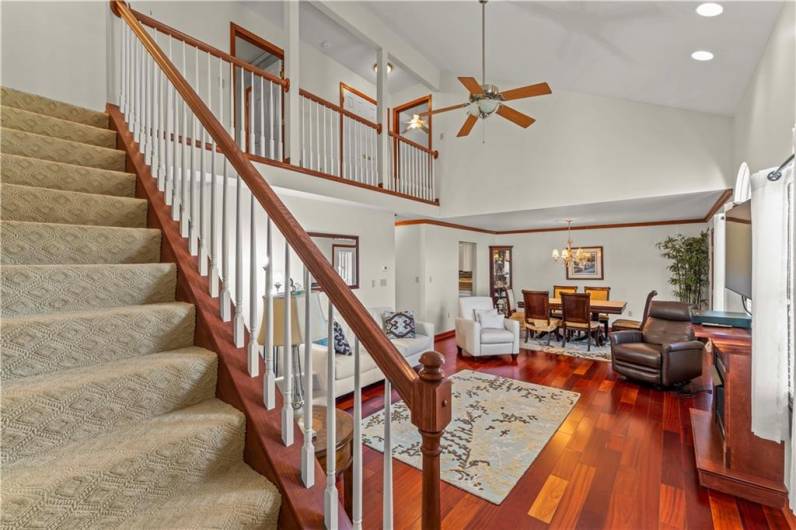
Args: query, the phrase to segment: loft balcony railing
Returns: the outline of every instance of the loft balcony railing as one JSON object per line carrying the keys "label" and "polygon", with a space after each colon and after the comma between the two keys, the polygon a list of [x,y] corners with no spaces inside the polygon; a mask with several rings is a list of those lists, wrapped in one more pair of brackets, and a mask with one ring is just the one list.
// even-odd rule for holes
{"label": "loft balcony railing", "polygon": [[[313,403],[320,399],[326,403],[327,455],[335,454],[335,386],[330,384],[325,396],[313,396],[313,370],[325,370],[329,381],[335,381],[335,357],[332,324],[336,319],[346,322],[354,334],[355,366],[365,350],[385,376],[385,409],[389,411],[393,387],[409,409],[422,439],[423,469],[421,509],[423,529],[440,528],[440,491],[439,458],[441,433],[451,418],[451,385],[442,372],[443,358],[438,352],[423,353],[419,374],[410,366],[251,162],[261,156],[282,156],[278,132],[281,127],[280,97],[289,83],[136,12],[125,3],[117,0],[110,3],[115,14],[121,18],[121,44],[115,58],[120,80],[119,112],[143,159],[154,200],[162,201],[191,256],[196,256],[198,277],[206,278],[209,298],[218,303],[219,319],[231,328],[232,349],[246,359],[248,375],[253,378],[262,372],[262,408],[274,411],[281,402],[281,445],[301,444],[300,462],[295,462],[304,488],[314,487],[316,464],[312,432]],[[313,368],[311,350],[312,311],[305,311],[303,343],[294,357],[290,347],[283,347],[277,371],[274,344],[276,272],[280,272],[282,285],[302,282],[307,292],[316,283],[325,296],[328,347],[325,366]],[[364,488],[383,490],[383,528],[392,528],[391,414],[385,415],[385,471],[382,484],[371,484],[363,475],[360,377],[355,377],[352,514],[338,514],[335,458],[326,458],[324,506],[313,507],[322,512],[326,528],[337,529],[340,519],[362,529]],[[340,155],[332,138],[313,145],[316,171],[334,171],[340,161],[340,177],[353,162]],[[283,344],[292,344],[292,290],[286,287],[281,294]],[[295,428],[295,385],[303,385],[303,433]],[[338,111],[344,122],[349,118],[365,129],[353,129],[364,136],[373,127]],[[334,112],[315,113],[314,123],[334,122]],[[248,107],[246,92],[259,94]],[[315,132],[315,139],[322,138],[320,127]],[[255,339],[262,334],[264,346]],[[309,306],[309,294],[302,301]]]}
{"label": "loft balcony railing", "polygon": [[286,161],[284,148],[285,114],[285,94],[290,88],[290,81],[248,63],[135,10],[130,10],[139,22],[153,31],[153,35],[179,68],[185,72],[200,94],[207,90],[201,77],[211,69],[206,62],[220,61],[230,65],[229,85],[222,86],[228,93],[221,96],[228,107],[236,134],[235,138],[250,159],[261,163],[294,169],[315,175],[435,205],[439,203],[435,166],[439,153],[391,132],[390,174],[382,177],[377,164],[378,136],[385,133],[380,125],[300,88],[300,115],[296,121],[300,129],[301,149],[297,159]]}

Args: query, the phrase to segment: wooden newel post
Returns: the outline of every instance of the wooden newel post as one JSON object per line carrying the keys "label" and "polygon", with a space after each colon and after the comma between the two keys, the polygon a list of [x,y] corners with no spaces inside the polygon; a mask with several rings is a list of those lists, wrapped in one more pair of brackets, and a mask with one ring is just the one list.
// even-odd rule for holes
{"label": "wooden newel post", "polygon": [[421,367],[415,389],[415,397],[412,408],[412,421],[418,428],[422,438],[421,451],[423,456],[422,467],[423,476],[422,483],[422,530],[439,530],[441,526],[440,483],[440,442],[442,433],[450,421],[452,408],[451,395],[451,384],[442,371],[444,359],[440,353],[431,351],[423,354],[420,359]]}

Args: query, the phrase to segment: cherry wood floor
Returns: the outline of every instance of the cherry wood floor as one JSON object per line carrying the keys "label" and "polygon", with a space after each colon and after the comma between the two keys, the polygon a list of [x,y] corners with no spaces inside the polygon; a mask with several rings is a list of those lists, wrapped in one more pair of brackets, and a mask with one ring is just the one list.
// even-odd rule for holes
{"label": "cherry wood floor", "polygon": [[[658,530],[691,529],[785,529],[794,523],[790,515],[782,511],[702,488],[697,481],[688,408],[710,409],[711,393],[700,391],[690,398],[630,382],[613,373],[609,363],[523,350],[514,365],[509,356],[478,359],[457,356],[454,339],[438,341],[435,348],[446,356],[446,374],[466,368],[581,393],[579,402],[501,505],[495,505],[442,482],[443,529],[504,529],[511,530],[552,528]],[[394,482],[395,530],[420,528],[421,472],[394,459]],[[382,453],[364,447],[364,528],[382,528]],[[363,416],[381,409],[383,404],[383,385],[373,385],[363,391]],[[337,407],[351,410],[351,398],[340,401]],[[707,380],[696,380],[694,388],[708,388]]]}

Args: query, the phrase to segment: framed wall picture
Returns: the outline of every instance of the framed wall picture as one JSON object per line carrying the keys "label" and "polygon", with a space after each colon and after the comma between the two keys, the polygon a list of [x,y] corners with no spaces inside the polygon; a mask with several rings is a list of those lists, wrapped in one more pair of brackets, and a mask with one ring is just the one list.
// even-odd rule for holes
{"label": "framed wall picture", "polygon": [[604,280],[603,259],[603,246],[594,246],[592,247],[580,247],[586,257],[580,262],[570,262],[566,268],[566,276],[568,280]]}

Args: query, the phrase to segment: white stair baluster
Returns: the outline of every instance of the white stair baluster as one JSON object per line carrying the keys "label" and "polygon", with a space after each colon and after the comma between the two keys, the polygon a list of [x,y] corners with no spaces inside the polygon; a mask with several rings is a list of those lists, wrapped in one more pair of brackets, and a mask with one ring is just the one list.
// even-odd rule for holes
{"label": "white stair baluster", "polygon": [[[228,322],[231,318],[231,291],[230,262],[231,256],[229,230],[229,200],[228,196],[229,180],[229,169],[230,165],[226,157],[227,156],[223,156],[222,212],[222,225],[221,229],[222,245],[221,249],[222,281],[222,289],[220,303],[220,316],[223,322]],[[234,99],[230,88],[230,135],[234,140]],[[234,78],[234,65],[230,62],[230,81],[229,86],[232,87],[232,82]],[[224,105],[222,103],[220,113],[220,120],[223,125],[223,109]]]}
{"label": "white stair baluster", "polygon": [[233,331],[233,337],[236,348],[242,348],[244,345],[244,328],[243,305],[243,229],[242,219],[243,199],[243,184],[241,176],[236,172],[236,199],[235,222],[235,301]]}
{"label": "white stair baluster", "polygon": [[313,146],[314,135],[313,132],[314,128],[313,127],[312,113],[314,102],[308,99],[308,137],[307,148],[309,152],[309,165],[310,169],[315,169],[315,156]]}
{"label": "white stair baluster", "polygon": [[304,407],[303,411],[304,439],[304,444],[302,449],[301,474],[304,485],[309,488],[315,484],[315,449],[313,443],[312,418],[313,384],[311,325],[311,297],[312,293],[309,269],[305,265],[304,276],[305,309],[304,328],[304,372],[303,376],[304,386]]}
{"label": "white stair baluster", "polygon": [[308,127],[308,99],[305,97],[301,97],[301,106],[300,104],[301,112],[301,167],[309,167],[309,163],[307,157]]}
{"label": "white stair baluster", "polygon": [[353,441],[352,456],[353,462],[352,477],[353,483],[351,488],[352,494],[352,521],[354,530],[361,530],[363,514],[362,511],[362,499],[363,495],[362,484],[362,435],[361,431],[362,413],[361,363],[359,338],[354,337],[354,394],[353,417]]}
{"label": "white stair baluster", "polygon": [[253,193],[250,192],[250,238],[249,247],[250,259],[249,270],[250,276],[249,280],[250,284],[249,301],[249,327],[250,333],[249,337],[248,358],[248,372],[251,377],[257,377],[259,374],[259,346],[257,340],[258,321],[257,286],[257,275],[258,277],[257,262],[256,214],[258,204]]}
{"label": "white stair baluster", "polygon": [[[219,259],[218,238],[217,201],[218,176],[217,153],[216,151],[217,147],[215,139],[211,135],[211,182],[210,205],[210,284],[209,288],[212,299],[219,297],[219,272],[218,263]],[[221,58],[218,62],[219,83],[218,88],[218,112],[220,116],[223,112],[223,85],[221,81],[223,69]],[[211,55],[208,53],[208,87],[212,86],[212,76]],[[212,103],[212,88],[208,89],[208,98]],[[219,115],[219,122],[224,122]]]}
{"label": "white stair baluster", "polygon": [[[276,136],[279,143],[279,149],[277,149],[276,157],[278,161],[283,161],[282,150],[282,134],[284,130],[282,127],[282,122],[284,121],[284,117],[282,114],[282,102],[285,95],[285,91],[283,86],[280,84],[277,93],[276,112],[274,113],[278,118],[276,121]],[[293,161],[294,165],[297,162]]]}
{"label": "white stair baluster", "polygon": [[140,123],[141,101],[142,71],[141,67],[143,50],[137,36],[134,40],[134,69],[135,71],[133,80],[134,86],[134,106],[132,115],[133,119],[134,140],[140,144]]}
{"label": "white stair baluster", "polygon": [[274,127],[276,115],[274,101],[274,82],[269,81],[268,117],[269,127],[269,144],[268,157],[274,160],[275,156]]}
{"label": "white stair baluster", "polygon": [[266,261],[265,268],[264,313],[265,317],[264,319],[266,327],[264,335],[264,355],[266,371],[264,378],[264,389],[263,393],[265,406],[268,410],[272,410],[276,407],[275,398],[276,377],[274,370],[273,314],[273,298],[272,294],[273,282],[272,234],[271,220],[268,218],[266,228]]}
{"label": "white stair baluster", "polygon": [[260,122],[260,149],[259,153],[261,157],[266,157],[265,142],[265,115],[264,84],[264,80],[262,76],[258,77],[260,81],[259,94]]}
{"label": "white stair baluster", "polygon": [[[180,142],[181,154],[181,180],[180,209],[181,211],[180,224],[181,237],[187,238],[189,234],[189,205],[188,198],[189,172],[186,151],[187,147],[188,125],[187,116],[189,111],[184,101],[181,97],[182,117]],[[187,72],[186,49],[186,44],[184,40],[182,43],[182,56],[183,76]]]}
{"label": "white stair baluster", "polygon": [[256,154],[256,136],[254,131],[255,127],[254,99],[255,91],[255,85],[254,74],[252,71],[250,74],[250,92],[249,90],[251,101],[247,100],[249,108],[249,125],[248,130],[249,138],[247,152],[252,154]]}
{"label": "white stair baluster", "polygon": [[[195,160],[197,156],[203,156],[203,144],[197,149],[197,145],[199,138],[199,126],[197,116],[192,112],[191,123],[191,135],[190,142],[191,164],[189,193],[190,209],[189,237],[190,243],[190,251],[192,256],[198,255],[199,249],[199,236],[200,224],[197,200],[196,183],[199,163]],[[198,63],[199,49],[194,46],[194,82],[193,87],[197,93],[200,93],[199,86],[199,72]],[[199,186],[203,179],[199,178]]]}
{"label": "white stair baluster", "polygon": [[334,307],[329,299],[328,308],[327,363],[327,383],[326,426],[327,432],[326,485],[324,495],[324,522],[327,530],[336,530],[338,526],[338,493],[336,489],[336,464],[334,455],[336,454],[336,426],[335,383],[336,377],[335,372],[336,368],[335,363],[334,338],[333,326],[334,320]]}
{"label": "white stair baluster", "polygon": [[[165,174],[166,181],[164,191],[164,199],[167,206],[171,206],[173,202],[174,176],[174,161],[172,135],[174,130],[173,125],[173,108],[174,104],[173,99],[172,84],[165,78],[166,105],[165,108],[166,112],[165,119],[164,142]],[[171,60],[171,55],[172,49],[171,45],[172,41],[171,37],[167,34],[168,44],[168,59]]]}
{"label": "white stair baluster", "polygon": [[119,106],[120,110],[126,119],[127,109],[126,101],[127,59],[127,48],[128,26],[122,23],[121,48],[120,52],[121,56],[120,91]]}
{"label": "white stair baluster", "polygon": [[393,526],[393,495],[392,452],[391,427],[392,417],[392,395],[391,383],[385,379],[384,390],[384,436],[383,469],[383,522],[382,526],[384,530],[392,530]]}
{"label": "white stair baluster", "polygon": [[168,108],[166,103],[168,88],[168,81],[163,71],[158,67],[159,78],[158,91],[158,110],[159,108],[158,144],[159,178],[162,182],[159,190],[165,193],[166,189],[166,183],[168,179],[168,170],[166,161],[168,141],[166,136],[165,127],[168,114]]}
{"label": "white stair baluster", "polygon": [[283,407],[281,417],[281,423],[282,439],[285,446],[293,445],[294,437],[293,384],[292,341],[290,274],[290,244],[285,239],[284,290],[284,301],[283,305],[284,313],[283,321],[284,325],[283,338],[282,374],[283,378]]}
{"label": "white stair baluster", "polygon": [[320,115],[320,110],[321,106],[319,103],[315,103],[315,125],[316,123],[315,132],[316,136],[315,139],[315,153],[316,165],[315,169],[318,171],[322,171],[322,158],[321,135],[321,127],[322,127]]}

